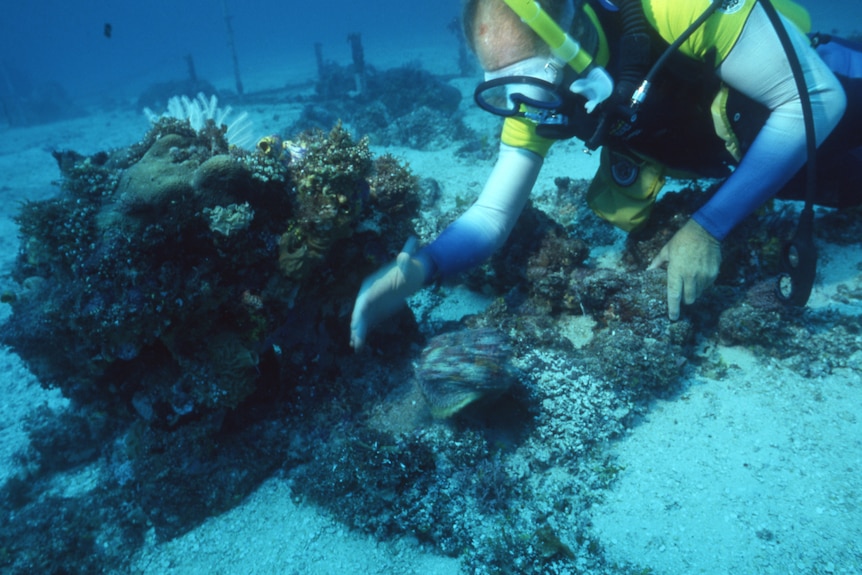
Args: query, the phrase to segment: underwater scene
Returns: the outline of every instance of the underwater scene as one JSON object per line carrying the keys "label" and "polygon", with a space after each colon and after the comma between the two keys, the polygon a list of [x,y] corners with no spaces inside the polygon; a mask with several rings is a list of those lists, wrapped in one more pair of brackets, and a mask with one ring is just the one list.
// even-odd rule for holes
{"label": "underwater scene", "polygon": [[0,170],[0,574],[578,574],[617,575],[862,574],[862,5],[858,1],[720,0],[482,0],[279,3],[227,0],[76,2],[8,0],[0,28]]}

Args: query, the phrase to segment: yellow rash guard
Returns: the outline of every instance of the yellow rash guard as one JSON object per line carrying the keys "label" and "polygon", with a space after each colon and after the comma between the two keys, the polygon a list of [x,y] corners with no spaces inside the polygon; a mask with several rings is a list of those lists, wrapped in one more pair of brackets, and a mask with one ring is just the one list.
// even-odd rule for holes
{"label": "yellow rash guard", "polygon": [[554,142],[554,140],[539,136],[536,132],[536,123],[521,117],[508,117],[504,122],[501,137],[501,143],[517,148],[525,149],[535,153],[544,158]]}
{"label": "yellow rash guard", "polygon": [[[701,61],[705,60],[713,49],[716,55],[714,64],[716,68],[728,55],[739,37],[756,0],[719,0],[724,4],[680,46],[680,52]],[[687,28],[710,6],[710,0],[642,0],[646,20],[670,44],[684,33]],[[791,0],[773,0],[776,9],[789,19],[801,30],[806,33],[810,31],[811,25],[810,18],[806,10]]]}

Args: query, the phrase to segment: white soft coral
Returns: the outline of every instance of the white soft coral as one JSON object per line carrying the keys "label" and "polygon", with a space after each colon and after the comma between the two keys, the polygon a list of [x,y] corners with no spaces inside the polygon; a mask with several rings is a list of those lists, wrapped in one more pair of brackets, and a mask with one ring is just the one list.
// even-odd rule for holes
{"label": "white soft coral", "polygon": [[230,145],[242,148],[248,147],[254,141],[253,130],[253,125],[247,113],[243,112],[228,123],[228,118],[233,110],[231,106],[219,109],[217,96],[211,95],[208,99],[201,91],[194,100],[184,95],[170,98],[167,105],[167,110],[160,115],[155,114],[150,108],[144,108],[144,113],[153,124],[164,117],[188,120],[192,128],[196,130],[201,130],[208,120],[213,120],[217,126],[227,125],[226,136]]}

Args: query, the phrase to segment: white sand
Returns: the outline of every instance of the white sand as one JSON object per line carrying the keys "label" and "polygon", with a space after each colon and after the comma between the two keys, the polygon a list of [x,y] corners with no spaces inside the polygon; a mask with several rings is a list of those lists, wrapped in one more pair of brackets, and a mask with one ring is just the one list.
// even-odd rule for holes
{"label": "white sand", "polygon": [[862,399],[859,372],[842,372],[814,380],[805,379],[772,361],[757,359],[744,349],[720,349],[722,358],[732,367],[730,376],[719,381],[696,377],[683,395],[654,404],[647,419],[614,447],[622,473],[605,503],[592,510],[596,528],[610,555],[652,567],[656,574],[823,573],[859,573],[862,568],[862,545],[858,534],[862,524],[862,499],[858,479],[862,453],[858,408]]}
{"label": "white sand", "polygon": [[[613,447],[623,471],[604,504],[593,509],[593,521],[610,555],[652,567],[655,574],[727,574],[862,573],[862,491],[858,477],[862,468],[862,353],[858,352],[848,362],[856,369],[836,369],[830,375],[806,379],[773,359],[754,356],[748,349],[721,346],[716,350],[730,370],[720,381],[697,375],[682,395],[654,403],[646,419]],[[830,298],[842,286],[855,290],[862,288],[862,252],[857,245],[848,247],[821,245],[819,279],[809,305],[814,308],[834,307],[849,315],[862,314],[862,302],[835,304]],[[835,356],[846,357],[844,350],[834,349]]]}
{"label": "white sand", "polygon": [[[772,359],[754,357],[745,349],[721,348],[715,350],[730,367],[721,381],[695,375],[680,396],[654,402],[646,418],[612,446],[622,471],[603,503],[592,510],[594,524],[611,561],[630,561],[651,567],[656,574],[862,573],[862,488],[858,478],[862,468],[862,380],[859,369],[837,370],[830,375],[806,380]],[[137,573],[306,573],[310,574],[387,573],[451,574],[458,572],[457,560],[437,557],[408,540],[384,544],[350,532],[313,507],[294,502],[288,484],[274,477],[263,484],[245,503],[171,542],[148,543],[135,563]],[[114,112],[56,124],[0,131],[0,169],[4,201],[0,210],[0,265],[7,271],[18,247],[12,216],[18,201],[48,197],[58,173],[49,149],[71,148],[84,153],[130,144],[142,136],[148,124],[141,114]],[[56,393],[44,391],[9,350],[0,350],[2,409],[0,443],[0,478],[15,470],[11,454],[22,447],[21,418],[35,406],[47,401],[62,404]],[[400,149],[391,151],[408,162],[417,174],[438,179],[450,203],[455,196],[473,197],[480,190],[490,165],[477,166],[454,158],[452,150],[421,152]],[[821,271],[811,305],[826,307],[841,283],[853,290],[862,289],[862,251],[857,247],[821,246]],[[578,144],[568,143],[553,151],[535,192],[554,190],[554,176],[591,177],[596,159],[580,155]],[[278,131],[299,111],[299,105],[287,103],[277,108],[249,108],[262,134]],[[483,302],[456,291],[457,299],[423,311],[431,319],[456,315]],[[471,125],[494,126],[464,101]],[[857,300],[841,309],[845,313],[862,314],[862,304]],[[601,261],[613,263],[615,254],[607,254]],[[1,306],[0,317],[7,317],[8,306]]]}
{"label": "white sand", "polygon": [[211,518],[193,531],[172,541],[159,545],[149,542],[133,567],[133,572],[144,574],[189,575],[273,574],[277,573],[311,575],[388,574],[444,575],[458,573],[458,560],[423,552],[414,541],[406,540],[382,543],[357,534],[314,508],[294,502],[290,488],[280,479],[270,479],[263,484],[240,506],[220,516]]}

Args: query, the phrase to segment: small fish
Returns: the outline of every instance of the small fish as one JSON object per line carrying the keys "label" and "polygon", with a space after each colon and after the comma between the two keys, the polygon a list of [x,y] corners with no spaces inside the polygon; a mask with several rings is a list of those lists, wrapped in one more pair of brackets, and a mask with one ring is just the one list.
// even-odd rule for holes
{"label": "small fish", "polygon": [[105,37],[110,39],[112,35],[112,27],[111,23],[105,23],[103,29],[103,33]]}

